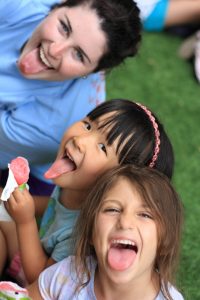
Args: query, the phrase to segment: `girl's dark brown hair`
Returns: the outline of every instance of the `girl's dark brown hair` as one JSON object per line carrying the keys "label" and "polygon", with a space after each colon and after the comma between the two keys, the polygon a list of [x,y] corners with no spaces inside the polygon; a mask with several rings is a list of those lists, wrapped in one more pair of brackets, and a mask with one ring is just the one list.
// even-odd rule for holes
{"label": "girl's dark brown hair", "polygon": [[[90,120],[94,121],[108,113],[114,113],[111,118],[106,119],[101,126],[101,129],[106,128],[106,138],[108,145],[112,145],[117,140],[117,154],[119,158],[119,165],[132,164],[139,166],[149,166],[152,160],[156,143],[155,134],[155,130],[146,112],[138,104],[133,101],[122,99],[112,99],[101,104],[95,108],[87,115]],[[158,156],[155,163],[154,168],[171,178],[173,174],[174,158],[173,148],[169,138],[163,126],[155,115],[151,113],[157,123],[160,136],[160,143]]]}
{"label": "girl's dark brown hair", "polygon": [[[90,278],[90,274],[88,266],[88,256],[95,257],[95,250],[91,245],[92,233],[104,196],[117,182],[120,178],[124,178],[129,181],[131,185],[135,188],[145,203],[152,212],[156,223],[158,235],[158,241],[157,254],[155,262],[155,270],[159,275],[161,288],[166,299],[172,299],[169,292],[169,282],[174,284],[175,280],[174,276],[177,264],[179,253],[183,215],[181,202],[176,192],[167,177],[156,170],[146,167],[140,168],[129,165],[125,165],[113,169],[105,173],[96,183],[85,202],[81,210],[80,216],[78,220],[75,232],[76,241],[75,252],[75,264],[78,271],[80,283],[79,287],[81,288],[88,284]],[[86,276],[86,281],[84,276]]]}

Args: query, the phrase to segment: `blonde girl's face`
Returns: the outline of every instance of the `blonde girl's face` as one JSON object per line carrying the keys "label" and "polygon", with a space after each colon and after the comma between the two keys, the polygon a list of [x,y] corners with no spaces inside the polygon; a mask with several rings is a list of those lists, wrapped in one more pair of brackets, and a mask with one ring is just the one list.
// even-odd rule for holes
{"label": "blonde girl's face", "polygon": [[120,178],[114,185],[105,195],[102,201],[101,207],[96,219],[93,234],[93,244],[97,256],[100,278],[104,278],[116,284],[128,284],[129,287],[134,289],[140,285],[146,288],[151,287],[157,250],[157,229],[153,214],[149,208],[144,203],[134,186],[126,178]]}
{"label": "blonde girl's face", "polygon": [[32,79],[59,81],[86,75],[92,72],[96,67],[102,55],[105,53],[107,44],[105,35],[100,26],[100,21],[95,11],[85,5],[70,8],[66,7],[57,8],[52,11],[37,28],[25,46],[19,58],[18,66],[23,76]]}
{"label": "blonde girl's face", "polygon": [[117,141],[115,141],[112,145],[108,145],[106,139],[106,133],[103,129],[99,129],[99,125],[111,114],[109,113],[96,120],[92,121],[86,118],[76,123],[69,128],[64,135],[61,143],[57,158],[52,166],[46,174],[46,178],[52,178],[56,184],[69,190],[83,191],[88,190],[96,180],[99,175],[111,168],[118,165],[118,157],[116,153]]}

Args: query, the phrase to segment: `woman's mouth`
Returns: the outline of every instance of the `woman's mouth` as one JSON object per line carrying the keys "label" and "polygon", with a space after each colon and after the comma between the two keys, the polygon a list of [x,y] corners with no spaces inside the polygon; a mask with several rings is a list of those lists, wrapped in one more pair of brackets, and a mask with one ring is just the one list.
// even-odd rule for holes
{"label": "woman's mouth", "polygon": [[36,74],[45,70],[52,69],[50,70],[54,69],[50,62],[48,60],[42,47],[42,45],[40,45],[36,48],[35,48],[26,54],[20,59],[19,64],[19,68],[22,73],[23,74],[27,75],[31,75]]}
{"label": "woman's mouth", "polygon": [[53,66],[51,64],[48,60],[46,56],[45,55],[44,48],[43,50],[42,44],[39,49],[39,55],[42,62],[47,68],[52,69],[53,69]]}

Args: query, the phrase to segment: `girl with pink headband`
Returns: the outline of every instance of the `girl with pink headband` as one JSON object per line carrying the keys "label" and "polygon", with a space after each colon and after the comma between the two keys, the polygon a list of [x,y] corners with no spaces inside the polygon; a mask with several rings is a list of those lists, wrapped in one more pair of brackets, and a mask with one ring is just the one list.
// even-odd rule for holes
{"label": "girl with pink headband", "polygon": [[[95,181],[106,171],[118,165],[126,165],[147,166],[157,169],[170,178],[172,177],[174,161],[172,145],[162,125],[151,111],[143,105],[127,100],[117,99],[105,102],[94,109],[82,120],[72,125],[65,133],[62,139],[56,160],[45,174],[45,178],[52,179],[56,186],[50,199],[44,213],[41,222],[39,235],[35,216],[39,210],[38,204],[44,204],[44,200],[35,201],[27,190],[20,192],[17,188],[8,201],[7,209],[15,222],[7,223],[0,222],[0,234],[4,236],[10,234],[12,239],[0,239],[0,248],[6,250],[1,256],[10,261],[12,267],[16,258],[19,266],[19,256],[28,282],[33,282],[46,267],[55,263],[72,254],[73,250],[71,247],[72,231],[82,205]],[[2,271],[6,261],[2,261],[0,267]],[[14,253],[9,258],[6,253]],[[17,272],[22,273],[20,268]]]}

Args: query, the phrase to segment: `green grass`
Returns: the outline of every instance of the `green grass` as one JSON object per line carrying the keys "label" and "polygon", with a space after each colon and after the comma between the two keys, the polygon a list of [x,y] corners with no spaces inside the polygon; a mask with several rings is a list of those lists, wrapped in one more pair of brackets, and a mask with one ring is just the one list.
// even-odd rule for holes
{"label": "green grass", "polygon": [[174,147],[176,160],[173,182],[184,203],[185,213],[185,222],[180,265],[178,280],[179,287],[183,293],[186,300],[200,300],[200,233],[200,224],[199,220],[200,216],[200,172],[199,168],[200,160],[200,86],[194,78],[192,65],[180,59],[176,53],[181,42],[180,38],[168,35],[164,33],[145,33],[143,39],[142,46],[139,54],[136,58],[127,60],[125,65],[117,68],[107,75],[107,85],[108,99],[115,98],[125,98],[132,99],[145,104],[154,111],[161,120],[165,127],[170,137]]}

